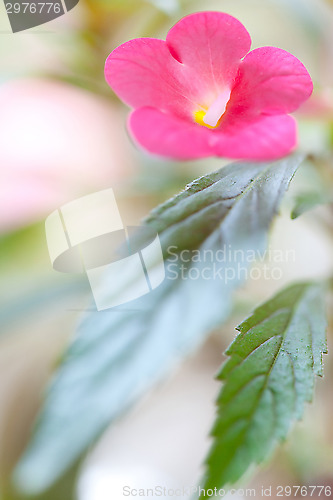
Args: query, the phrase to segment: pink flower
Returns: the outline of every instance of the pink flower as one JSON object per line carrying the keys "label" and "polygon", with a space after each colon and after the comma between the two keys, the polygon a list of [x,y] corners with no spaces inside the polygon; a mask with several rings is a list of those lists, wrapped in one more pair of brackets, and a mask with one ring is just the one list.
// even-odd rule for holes
{"label": "pink flower", "polygon": [[129,129],[135,140],[151,153],[183,160],[211,156],[265,160],[282,157],[290,152],[297,143],[296,123],[288,113],[295,111],[311,94],[313,89],[311,78],[303,64],[291,54],[279,48],[263,47],[250,52],[251,38],[244,26],[232,16],[218,12],[199,12],[181,19],[168,33],[166,41],[152,38],[141,38],[132,40],[116,48],[107,59],[105,70],[106,80],[118,96],[134,109],[129,118]]}

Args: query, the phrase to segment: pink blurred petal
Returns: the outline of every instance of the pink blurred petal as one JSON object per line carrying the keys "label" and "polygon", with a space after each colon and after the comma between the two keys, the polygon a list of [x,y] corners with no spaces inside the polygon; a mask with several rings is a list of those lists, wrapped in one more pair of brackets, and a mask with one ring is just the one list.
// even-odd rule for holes
{"label": "pink blurred petal", "polygon": [[301,107],[299,111],[299,115],[305,118],[315,119],[322,120],[327,120],[332,121],[333,117],[333,95],[331,89],[325,87],[321,92],[316,94],[309,100],[304,103]]}
{"label": "pink blurred petal", "polygon": [[7,232],[39,220],[41,216],[45,215],[57,208],[67,200],[69,200],[71,193],[64,186],[56,185],[50,180],[42,179],[36,176],[16,178],[13,176],[5,179],[0,192],[0,232]]}
{"label": "pink blurred petal", "polygon": [[167,35],[166,42],[172,53],[181,63],[194,69],[198,78],[203,79],[208,89],[214,88],[218,94],[230,85],[238,69],[240,61],[248,52],[251,46],[251,38],[244,26],[235,18],[225,13],[211,12],[201,12],[186,16],[173,26]]}
{"label": "pink blurred petal", "polygon": [[263,47],[251,51],[240,64],[239,72],[230,99],[225,120],[225,124],[238,121],[255,119],[261,114],[267,114],[272,115],[289,113],[295,111],[311,95],[313,88],[311,77],[302,63],[295,57],[284,50],[272,47]]}
{"label": "pink blurred petal", "polygon": [[51,211],[57,208],[63,203],[83,194],[112,185],[128,174],[132,166],[132,160],[125,131],[119,125],[123,120],[122,114],[106,100],[70,85],[37,78],[10,81],[0,86],[0,104],[1,112],[0,135],[0,231],[17,228],[21,226],[44,218]]}
{"label": "pink blurred petal", "polygon": [[209,156],[212,152],[209,144],[210,130],[172,115],[164,113],[154,108],[144,107],[136,110],[131,113],[129,121],[129,128],[132,135],[136,142],[149,152],[159,155],[180,160],[185,160]]}

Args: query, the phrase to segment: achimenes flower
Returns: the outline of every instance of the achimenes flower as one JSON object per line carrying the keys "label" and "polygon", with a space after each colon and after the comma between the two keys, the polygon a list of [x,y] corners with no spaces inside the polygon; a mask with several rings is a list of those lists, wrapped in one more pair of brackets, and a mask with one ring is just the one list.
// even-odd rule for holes
{"label": "achimenes flower", "polygon": [[168,33],[166,40],[147,38],[134,39],[116,48],[107,58],[105,70],[106,80],[118,96],[134,110],[129,117],[129,130],[136,141],[149,152],[176,159],[191,159],[210,156],[264,160],[279,158],[289,153],[297,144],[296,121],[288,114],[294,111],[311,95],[313,88],[311,77],[302,63],[290,53],[276,47],[261,47],[250,52],[251,38],[244,26],[232,16],[218,12],[199,12],[181,19]]}

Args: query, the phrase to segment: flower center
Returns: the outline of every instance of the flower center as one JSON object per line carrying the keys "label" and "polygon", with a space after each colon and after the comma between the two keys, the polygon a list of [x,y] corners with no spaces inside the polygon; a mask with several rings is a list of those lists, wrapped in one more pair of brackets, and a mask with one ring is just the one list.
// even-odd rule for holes
{"label": "flower center", "polygon": [[199,124],[213,129],[218,127],[221,118],[226,111],[226,107],[229,101],[231,93],[229,89],[220,94],[210,106],[207,111],[199,110],[194,113],[194,120]]}

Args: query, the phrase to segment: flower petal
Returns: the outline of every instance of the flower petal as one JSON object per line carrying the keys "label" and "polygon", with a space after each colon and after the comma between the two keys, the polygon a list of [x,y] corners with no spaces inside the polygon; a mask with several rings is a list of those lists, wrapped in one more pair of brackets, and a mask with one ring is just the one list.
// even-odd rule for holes
{"label": "flower petal", "polygon": [[262,114],[273,115],[289,113],[294,111],[311,95],[313,88],[311,77],[302,63],[294,56],[284,50],[272,47],[262,47],[252,51],[245,57],[240,66],[235,85],[232,91],[225,118],[224,126],[235,121],[252,121]]}
{"label": "flower petal", "polygon": [[182,160],[192,159],[214,155],[209,144],[210,133],[209,129],[165,113],[150,107],[144,107],[136,110],[131,113],[129,120],[129,129],[135,141],[148,151],[161,156]]}
{"label": "flower petal", "polygon": [[243,127],[236,127],[232,130],[229,129],[228,133],[224,132],[219,129],[213,131],[215,143],[213,149],[216,155],[236,159],[267,160],[280,158],[290,153],[295,147],[297,143],[297,135],[296,122],[293,117],[286,115],[280,115],[276,116],[262,116],[258,121]]}
{"label": "flower petal", "polygon": [[173,56],[184,65],[196,70],[197,77],[205,81],[208,88],[213,88],[219,93],[230,85],[237,71],[240,61],[248,52],[251,46],[251,38],[244,26],[235,18],[227,14],[219,12],[200,12],[184,17],[168,32],[166,42]]}
{"label": "flower petal", "polygon": [[134,140],[145,149],[151,153],[170,158],[181,160],[186,160],[211,156],[217,156],[235,159],[268,160],[283,157],[292,151],[296,145],[297,140],[296,133],[296,121],[289,115],[275,116],[264,116],[256,122],[240,128],[236,127],[225,134],[222,128],[213,130],[187,121],[149,107],[136,109],[130,116],[129,128]]}
{"label": "flower petal", "polygon": [[241,23],[231,16],[218,12],[203,12],[187,16],[180,21],[169,31],[166,41],[152,38],[138,38],[125,43],[114,50],[108,57],[105,67],[105,77],[110,86],[121,99],[131,107],[136,108],[149,106],[183,117],[193,119],[193,114],[200,109],[207,109],[220,93],[231,87],[231,83],[235,77],[241,58],[250,50],[251,40],[249,34]]}
{"label": "flower petal", "polygon": [[201,94],[201,83],[191,70],[182,66],[170,53],[165,41],[152,38],[141,38],[127,42],[115,49],[108,57],[105,67],[105,76],[108,83],[114,91],[125,103],[134,108],[149,106],[181,116],[192,118],[194,110],[201,106],[195,100],[197,96]]}

